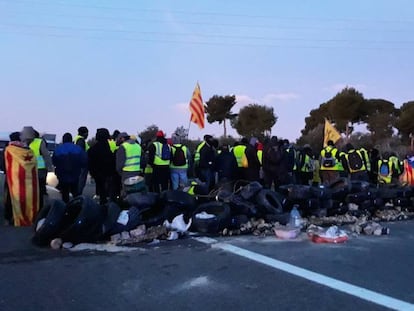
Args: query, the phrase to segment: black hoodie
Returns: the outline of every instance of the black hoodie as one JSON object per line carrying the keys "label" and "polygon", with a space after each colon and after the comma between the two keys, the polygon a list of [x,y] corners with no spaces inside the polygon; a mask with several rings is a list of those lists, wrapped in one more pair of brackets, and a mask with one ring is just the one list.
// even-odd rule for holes
{"label": "black hoodie", "polygon": [[111,151],[108,140],[110,137],[109,131],[105,128],[101,128],[97,130],[96,137],[96,142],[88,151],[88,165],[90,173],[93,178],[106,177],[112,176],[115,172],[115,154]]}

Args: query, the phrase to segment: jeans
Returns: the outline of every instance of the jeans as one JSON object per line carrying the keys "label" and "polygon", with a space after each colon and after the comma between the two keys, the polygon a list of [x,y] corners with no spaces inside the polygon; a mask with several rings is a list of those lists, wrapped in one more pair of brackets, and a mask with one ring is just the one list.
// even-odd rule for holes
{"label": "jeans", "polygon": [[210,191],[214,186],[214,172],[209,168],[203,168],[201,169],[200,170],[200,174],[199,179],[203,182],[205,183],[209,190]]}
{"label": "jeans", "polygon": [[172,189],[175,190],[176,190],[181,186],[179,185],[186,186],[188,185],[187,168],[172,168],[170,169],[171,177]]}

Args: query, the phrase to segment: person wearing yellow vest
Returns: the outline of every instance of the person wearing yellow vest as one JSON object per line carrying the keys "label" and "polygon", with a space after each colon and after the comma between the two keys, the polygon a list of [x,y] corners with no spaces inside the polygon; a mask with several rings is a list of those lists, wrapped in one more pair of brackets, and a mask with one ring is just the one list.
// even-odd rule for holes
{"label": "person wearing yellow vest", "polygon": [[193,164],[193,172],[194,176],[199,177],[200,173],[199,172],[200,154],[201,149],[203,148],[206,143],[207,140],[211,141],[213,139],[211,135],[206,134],[203,138],[203,141],[199,144],[197,146],[194,153]]}
{"label": "person wearing yellow vest", "polygon": [[204,137],[204,141],[199,144],[196,149],[194,159],[195,176],[202,182],[205,183],[206,187],[210,190],[213,188],[215,180],[214,171],[214,164],[216,153],[215,146],[214,148],[215,142],[214,138],[210,135],[206,134]]}
{"label": "person wearing yellow vest", "polygon": [[120,133],[120,131],[118,130],[114,130],[113,134],[111,136],[108,140],[110,148],[110,150],[114,153],[115,153],[119,146],[117,146],[116,141],[117,138]]}
{"label": "person wearing yellow vest", "polygon": [[131,177],[138,176],[142,175],[141,162],[142,147],[134,140],[129,137],[131,136],[124,132],[118,134],[117,143],[119,147],[116,153],[116,170],[121,177],[122,186],[125,180]]}
{"label": "person wearing yellow vest", "polygon": [[378,160],[378,183],[381,184],[391,184],[394,170],[395,170],[393,163],[385,154],[383,159]]}
{"label": "person wearing yellow vest", "polygon": [[298,168],[299,183],[303,185],[309,185],[312,183],[314,171],[315,169],[314,160],[314,156],[310,145],[309,144],[305,144],[303,148],[299,153]]}
{"label": "person wearing yellow vest", "polygon": [[[112,176],[111,183],[111,196],[115,198],[116,198],[120,197],[121,191],[121,179],[120,175],[115,172]],[[120,131],[116,129],[115,129],[112,134],[108,140],[110,150],[114,155],[114,159],[115,157],[116,151],[117,151],[119,147],[117,144],[117,138],[120,133]]]}
{"label": "person wearing yellow vest", "polygon": [[191,155],[187,146],[181,144],[180,136],[174,135],[172,136],[171,157],[170,167],[171,183],[172,189],[175,190],[179,189],[181,187],[185,187],[188,183],[188,177],[187,173],[189,166],[189,160],[191,159]]}
{"label": "person wearing yellow vest", "polygon": [[[78,133],[74,138],[74,142],[75,144],[80,146],[86,152],[88,151],[89,147],[89,145],[86,140],[89,132],[87,127],[86,126],[82,126],[78,128]],[[80,175],[79,180],[79,194],[83,193],[84,186],[85,188],[88,172],[88,168],[83,168]]]}
{"label": "person wearing yellow vest", "polygon": [[264,149],[263,143],[259,141],[256,146],[257,153],[257,157],[259,161],[260,165],[259,174],[259,179],[261,184],[263,185],[264,184],[264,180],[263,163],[263,147]]}
{"label": "person wearing yellow vest", "polygon": [[38,176],[39,190],[39,208],[42,209],[44,200],[43,196],[47,195],[46,184],[46,180],[48,171],[53,172],[53,166],[51,157],[46,145],[46,143],[43,139],[39,138],[37,133],[32,126],[27,126],[23,128],[20,139],[32,150],[37,161]]}
{"label": "person wearing yellow vest", "polygon": [[[242,138],[241,141],[236,143],[232,149],[232,153],[233,153],[236,159],[238,168],[237,167],[236,179],[241,180],[245,180],[246,178],[246,171],[247,167],[246,166],[244,162],[243,164],[243,159],[246,159],[246,150],[248,143],[248,142],[247,138]],[[247,165],[248,167],[248,162]]]}
{"label": "person wearing yellow vest", "polygon": [[[159,130],[156,134],[156,138],[154,142],[149,146],[148,151],[148,164],[150,164],[153,170],[152,176],[153,186],[153,192],[159,192],[168,190],[169,186],[170,174],[170,166],[171,150],[168,144],[163,131]],[[170,154],[168,159],[167,151],[169,150]]]}
{"label": "person wearing yellow vest", "polygon": [[402,167],[401,163],[402,163],[398,157],[395,152],[391,152],[389,158],[389,160],[393,163],[395,171],[394,170],[393,177],[399,178],[398,177],[402,172]]}
{"label": "person wearing yellow vest", "polygon": [[342,164],[344,168],[348,173],[351,180],[369,181],[365,156],[363,154],[360,150],[356,150],[352,144],[348,143],[345,147],[346,152],[343,158]]}
{"label": "person wearing yellow vest", "polygon": [[359,150],[361,153],[365,161],[366,167],[367,172],[369,173],[371,170],[371,164],[370,160],[369,153],[366,148],[362,147],[360,148],[359,149]]}
{"label": "person wearing yellow vest", "polygon": [[335,146],[333,141],[329,140],[326,147],[321,150],[319,160],[320,167],[319,170],[323,185],[328,185],[330,184],[339,178],[339,162],[340,164],[339,155],[339,151]]}

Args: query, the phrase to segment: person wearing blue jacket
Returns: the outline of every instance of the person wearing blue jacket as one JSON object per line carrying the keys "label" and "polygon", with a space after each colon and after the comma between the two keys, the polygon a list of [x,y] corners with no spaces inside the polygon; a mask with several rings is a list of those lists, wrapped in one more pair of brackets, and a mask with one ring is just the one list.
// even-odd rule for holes
{"label": "person wearing blue jacket", "polygon": [[62,196],[62,200],[67,203],[69,200],[69,194],[71,193],[73,197],[80,195],[79,190],[78,183],[81,171],[87,167],[87,154],[80,146],[73,143],[72,140],[72,135],[69,133],[64,133],[62,140],[62,144],[58,146],[53,154],[52,159],[53,164],[55,167],[55,173],[59,182],[58,188],[59,188]]}

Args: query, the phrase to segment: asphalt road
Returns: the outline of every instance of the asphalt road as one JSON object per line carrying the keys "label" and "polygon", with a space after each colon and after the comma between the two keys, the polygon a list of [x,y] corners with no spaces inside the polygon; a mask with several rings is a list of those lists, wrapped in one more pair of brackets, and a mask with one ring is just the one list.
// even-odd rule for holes
{"label": "asphalt road", "polygon": [[[284,241],[271,237],[242,236],[226,238],[219,237],[202,244],[192,236],[176,241],[163,241],[155,245],[143,244],[137,249],[112,253],[93,250],[78,251],[43,249],[30,244],[31,228],[17,228],[0,226],[0,310],[156,310],[386,310],[390,307],[402,310],[414,310],[414,293],[413,289],[414,221],[386,224],[392,229],[389,236],[365,236],[351,237],[346,244],[314,244],[303,235],[293,241]],[[286,268],[273,267],[273,263],[292,264]],[[305,273],[314,272],[308,280]],[[349,284],[354,290],[346,290]],[[364,298],[358,298],[361,293]]]}

